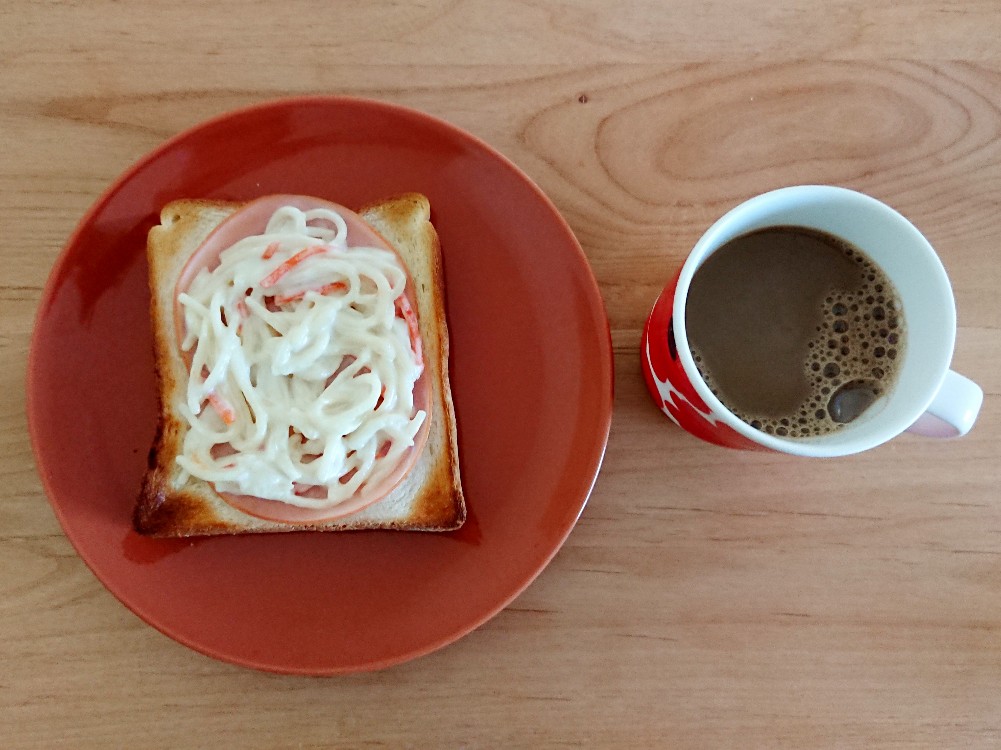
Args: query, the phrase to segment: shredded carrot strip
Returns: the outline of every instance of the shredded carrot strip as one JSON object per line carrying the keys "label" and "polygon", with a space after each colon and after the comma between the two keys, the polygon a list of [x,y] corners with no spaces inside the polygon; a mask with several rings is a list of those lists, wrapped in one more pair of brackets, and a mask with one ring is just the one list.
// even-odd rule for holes
{"label": "shredded carrot strip", "polygon": [[422,343],[420,335],[417,317],[407,297],[404,293],[396,300],[404,319],[407,324],[411,339],[412,349],[416,362],[420,365],[423,361],[422,350]]}
{"label": "shredded carrot strip", "polygon": [[330,292],[334,291],[347,289],[347,284],[344,282],[333,282],[316,289],[311,289],[286,295],[279,295],[275,297],[275,304],[280,305],[303,299],[305,295],[308,291],[314,291],[319,294],[324,295]]}
{"label": "shredded carrot strip", "polygon": [[262,259],[266,260],[271,258],[280,248],[280,242],[273,242],[267,246],[262,255]]}
{"label": "shredded carrot strip", "polygon": [[269,288],[273,286],[284,276],[295,267],[308,258],[325,252],[327,247],[320,245],[305,248],[291,257],[280,265],[270,274],[263,279],[260,285],[263,288]]}
{"label": "shredded carrot strip", "polygon": [[234,424],[236,416],[235,412],[231,406],[224,399],[213,392],[208,394],[208,400],[211,405],[227,425]]}

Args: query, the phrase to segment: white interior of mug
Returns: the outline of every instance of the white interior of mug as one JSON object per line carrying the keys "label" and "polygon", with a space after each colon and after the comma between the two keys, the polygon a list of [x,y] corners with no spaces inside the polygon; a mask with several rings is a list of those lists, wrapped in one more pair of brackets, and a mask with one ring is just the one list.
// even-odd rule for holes
{"label": "white interior of mug", "polygon": [[[850,454],[876,446],[905,430],[927,409],[941,385],[952,357],[956,327],[954,298],[944,267],[929,243],[905,217],[876,199],[847,189],[828,186],[798,186],[765,193],[739,205],[716,222],[697,243],[681,271],[673,311],[675,338],[682,363],[697,392],[723,421],[752,440],[784,452],[809,456],[830,456]],[[782,438],[754,429],[733,415],[712,393],[699,374],[689,349],[685,321],[686,296],[693,276],[709,256],[727,242],[746,233],[772,226],[799,226],[831,233],[857,246],[882,268],[897,290],[901,304],[906,336],[895,386],[853,422],[828,435],[806,438]]]}

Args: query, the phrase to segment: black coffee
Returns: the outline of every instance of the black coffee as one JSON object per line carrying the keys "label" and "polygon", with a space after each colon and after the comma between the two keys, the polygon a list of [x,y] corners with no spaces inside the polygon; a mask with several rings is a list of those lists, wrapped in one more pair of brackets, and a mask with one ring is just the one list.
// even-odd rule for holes
{"label": "black coffee", "polygon": [[756,231],[730,241],[711,255],[695,274],[688,294],[686,320],[688,340],[700,374],[717,397],[743,421],[768,433],[795,438],[828,434],[853,421],[894,384],[905,343],[905,326],[897,293],[881,269],[857,247],[825,233],[800,227],[782,226]]}

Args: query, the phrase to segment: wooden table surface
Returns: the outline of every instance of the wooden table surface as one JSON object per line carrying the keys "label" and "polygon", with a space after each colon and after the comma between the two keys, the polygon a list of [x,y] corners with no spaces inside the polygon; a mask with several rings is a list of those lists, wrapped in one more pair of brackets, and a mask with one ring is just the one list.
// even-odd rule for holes
{"label": "wooden table surface", "polygon": [[[6,0],[0,8],[0,510],[0,746],[7,748],[429,746],[762,747],[1001,747],[1001,267],[1001,18],[996,0],[774,0],[632,0],[624,3],[462,0],[423,3],[52,0]],[[143,624],[102,587],[67,543],[42,492],[26,433],[24,377],[34,315],[49,270],[84,211],[127,165],[176,132],[237,106],[300,92],[353,94],[416,107],[473,132],[514,160],[554,200],[584,247],[607,305],[615,352],[615,412],[604,466],[580,522],[555,560],[511,606],[478,630],[442,651],[386,671],[340,678],[279,677],[214,662]],[[960,325],[953,367],[981,383],[987,396],[979,423],[967,438],[943,443],[907,435],[859,457],[818,462],[716,449],[680,432],[655,410],[641,383],[638,352],[641,324],[660,288],[708,224],[738,201],[776,186],[811,182],[839,184],[873,194],[907,214],[936,246],[954,282]]]}

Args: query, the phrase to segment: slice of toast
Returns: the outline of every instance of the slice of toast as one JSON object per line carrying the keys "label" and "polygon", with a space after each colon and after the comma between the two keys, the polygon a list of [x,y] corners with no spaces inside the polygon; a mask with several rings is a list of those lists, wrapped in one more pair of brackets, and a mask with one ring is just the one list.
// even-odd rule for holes
{"label": "slice of toast", "polygon": [[266,520],[241,512],[222,499],[210,483],[183,474],[176,460],[188,428],[175,406],[184,400],[188,371],[178,349],[174,313],[174,289],[187,259],[221,221],[243,204],[196,200],[178,200],[162,208],[160,224],[150,230],[147,249],[150,270],[151,312],[159,403],[158,427],[133,520],[137,532],[156,537],[176,537],[312,530],[320,531],[378,529],[441,531],[458,528],[465,521],[466,509],[460,481],[455,418],[448,374],[448,334],[446,325],[442,261],[438,237],[430,221],[430,205],[425,195],[408,194],[369,205],[358,212],[364,220],[395,248],[408,267],[415,286],[426,371],[431,387],[431,421],[428,439],[413,469],[387,497],[353,514],[333,520],[295,523]]}

